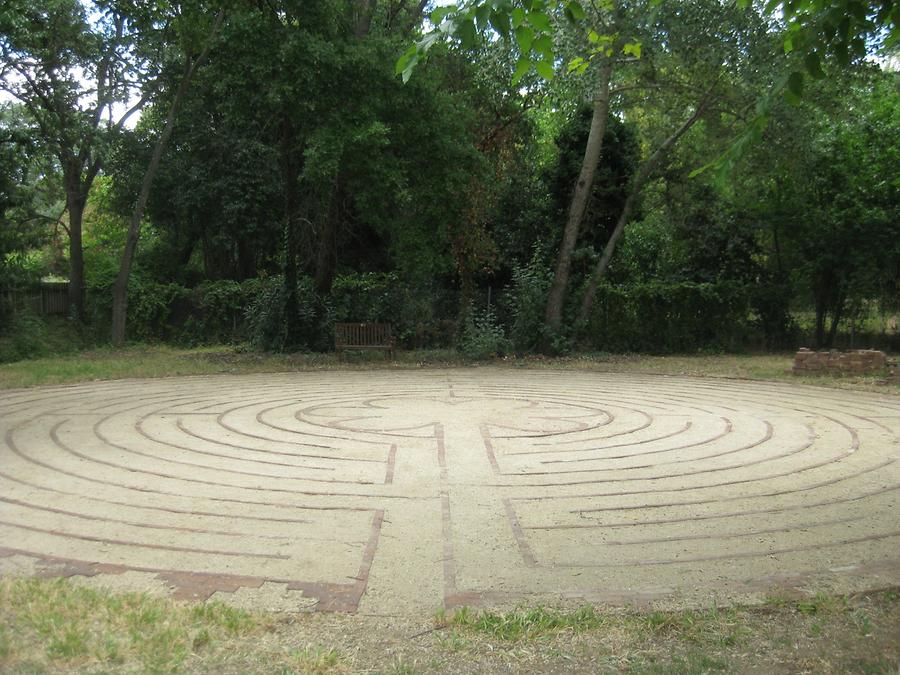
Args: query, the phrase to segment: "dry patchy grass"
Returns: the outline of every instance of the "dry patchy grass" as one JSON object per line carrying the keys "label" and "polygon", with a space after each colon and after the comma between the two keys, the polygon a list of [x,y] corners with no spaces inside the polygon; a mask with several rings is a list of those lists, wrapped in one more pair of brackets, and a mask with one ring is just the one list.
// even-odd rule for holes
{"label": "dry patchy grass", "polygon": [[772,598],[762,606],[660,611],[588,606],[573,610],[528,606],[507,612],[461,609],[451,613],[440,612],[432,619],[329,614],[268,614],[243,612],[219,603],[189,605],[138,594],[122,594],[86,588],[66,580],[0,579],[0,672],[85,672],[322,673],[552,673],[753,673],[788,672],[896,674],[900,661],[900,602],[896,591],[883,591],[849,597],[822,595],[801,599]]}
{"label": "dry patchy grass", "polygon": [[184,349],[162,346],[134,346],[122,350],[100,349],[67,356],[45,358],[0,365],[0,389],[130,378],[153,378],[170,376],[337,370],[400,369],[481,366],[673,375],[699,377],[718,377],[785,382],[900,395],[900,383],[881,385],[878,377],[847,376],[795,377],[789,373],[792,356],[788,354],[731,355],[691,355],[669,356],[588,354],[570,357],[550,358],[541,357],[503,358],[478,362],[468,361],[452,350],[399,351],[394,362],[382,354],[349,354],[345,361],[340,361],[335,354],[264,354],[231,347]]}

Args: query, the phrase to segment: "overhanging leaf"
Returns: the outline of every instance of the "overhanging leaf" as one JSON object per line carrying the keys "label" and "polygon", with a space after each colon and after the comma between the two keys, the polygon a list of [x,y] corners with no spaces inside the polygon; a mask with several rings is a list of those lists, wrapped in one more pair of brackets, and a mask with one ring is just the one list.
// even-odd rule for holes
{"label": "overhanging leaf", "polygon": [[474,47],[476,39],[476,30],[474,22],[469,17],[461,21],[458,26],[456,32],[464,49],[469,49]]}
{"label": "overhanging leaf", "polygon": [[552,39],[546,35],[542,35],[535,40],[532,47],[546,59],[551,59],[553,56],[553,46]]}
{"label": "overhanging leaf", "polygon": [[511,14],[512,24],[513,28],[517,28],[522,25],[525,21],[525,11],[519,7],[516,7]]}
{"label": "overhanging leaf", "polygon": [[531,49],[534,39],[534,31],[530,28],[526,26],[519,26],[515,31],[516,40],[523,55],[527,56]]}
{"label": "overhanging leaf", "polygon": [[802,97],[804,85],[804,77],[802,73],[798,71],[794,71],[790,75],[787,82],[787,86],[788,92],[798,98]]}
{"label": "overhanging leaf", "polygon": [[582,20],[586,18],[586,13],[580,3],[574,0],[572,0],[566,4],[566,8],[571,17],[576,20]]}
{"label": "overhanging leaf", "polygon": [[517,62],[515,71],[512,78],[512,84],[514,85],[518,83],[524,75],[528,73],[531,67],[531,62],[529,59],[522,57]]}
{"label": "overhanging leaf", "polygon": [[505,39],[509,39],[510,29],[510,17],[508,13],[495,11],[491,13],[490,20],[490,24],[493,29]]}
{"label": "overhanging leaf", "polygon": [[527,13],[528,22],[537,29],[546,32],[552,32],[552,27],[548,15],[543,12],[538,12],[535,11]]}
{"label": "overhanging leaf", "polygon": [[809,52],[804,58],[804,64],[807,70],[813,78],[818,79],[824,78],[825,74],[821,67],[820,57],[817,52]]}
{"label": "overhanging leaf", "polygon": [[637,42],[627,43],[624,45],[622,50],[624,54],[632,54],[636,58],[640,59],[642,51],[641,43]]}
{"label": "overhanging leaf", "polygon": [[534,63],[535,68],[539,75],[546,80],[552,80],[555,75],[555,70],[552,63],[547,61],[539,61]]}

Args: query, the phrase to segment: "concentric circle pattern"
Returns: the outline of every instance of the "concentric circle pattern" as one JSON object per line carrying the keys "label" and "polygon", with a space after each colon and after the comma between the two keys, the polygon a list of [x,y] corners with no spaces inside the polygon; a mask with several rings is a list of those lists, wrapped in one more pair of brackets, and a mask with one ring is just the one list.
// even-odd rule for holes
{"label": "concentric circle pattern", "polygon": [[302,373],[114,382],[7,392],[0,395],[0,570],[25,569],[50,575],[94,577],[124,586],[158,583],[182,598],[218,597],[266,607],[276,596],[285,608],[385,612],[432,610],[439,606],[566,601],[722,601],[786,590],[856,590],[900,583],[900,520],[897,507],[900,467],[900,400],[892,397],[768,383],[650,376],[482,368],[465,370]]}

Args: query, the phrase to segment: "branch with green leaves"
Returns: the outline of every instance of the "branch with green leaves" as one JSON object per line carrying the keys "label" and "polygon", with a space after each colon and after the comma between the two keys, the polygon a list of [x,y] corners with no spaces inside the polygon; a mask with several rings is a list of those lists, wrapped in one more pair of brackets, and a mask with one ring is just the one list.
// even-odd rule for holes
{"label": "branch with green leaves", "polygon": [[[566,21],[581,28],[589,46],[584,55],[572,59],[567,65],[567,71],[583,73],[593,59],[599,56],[611,57],[616,53],[640,58],[641,46],[639,42],[623,40],[617,35],[602,34],[589,25],[588,13],[578,0],[467,0],[458,4],[442,6],[432,11],[428,18],[431,29],[419,40],[409,47],[396,63],[396,72],[406,82],[411,76],[417,64],[425,58],[429,50],[441,40],[457,41],[465,50],[475,47],[479,34],[486,34],[513,41],[519,54],[512,79],[514,85],[533,70],[546,81],[552,80],[557,72],[559,56],[554,40],[559,22]],[[613,12],[614,8],[612,0],[591,0],[591,9],[600,12]]]}

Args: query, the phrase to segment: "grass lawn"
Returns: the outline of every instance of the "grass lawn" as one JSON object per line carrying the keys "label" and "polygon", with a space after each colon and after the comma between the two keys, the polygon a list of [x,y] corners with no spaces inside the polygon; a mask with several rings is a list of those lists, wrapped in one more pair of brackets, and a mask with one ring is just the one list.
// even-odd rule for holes
{"label": "grass lawn", "polygon": [[77,581],[6,578],[0,580],[0,671],[19,673],[70,672],[346,673],[357,672],[409,673],[536,672],[706,673],[723,672],[896,673],[900,662],[900,595],[894,590],[855,596],[818,596],[804,600],[773,598],[761,606],[703,610],[647,611],[585,607],[567,612],[538,607],[502,613],[466,610],[420,619],[329,614],[282,614],[250,613],[219,603],[185,604],[147,595],[114,593],[80,585]]}
{"label": "grass lawn", "polygon": [[120,350],[102,349],[0,365],[0,389],[101,380],[229,373],[258,373],[291,371],[388,368],[411,369],[429,367],[453,367],[490,365],[514,368],[537,368],[570,369],[710,377],[724,377],[788,382],[900,395],[900,383],[880,384],[878,377],[841,376],[796,377],[789,374],[793,354],[727,355],[689,355],[667,356],[590,354],[569,357],[551,358],[538,357],[506,358],[475,362],[467,360],[452,350],[399,351],[392,362],[381,354],[349,354],[343,363],[333,354],[263,354],[230,347],[214,347],[187,349],[153,345],[131,347]]}

